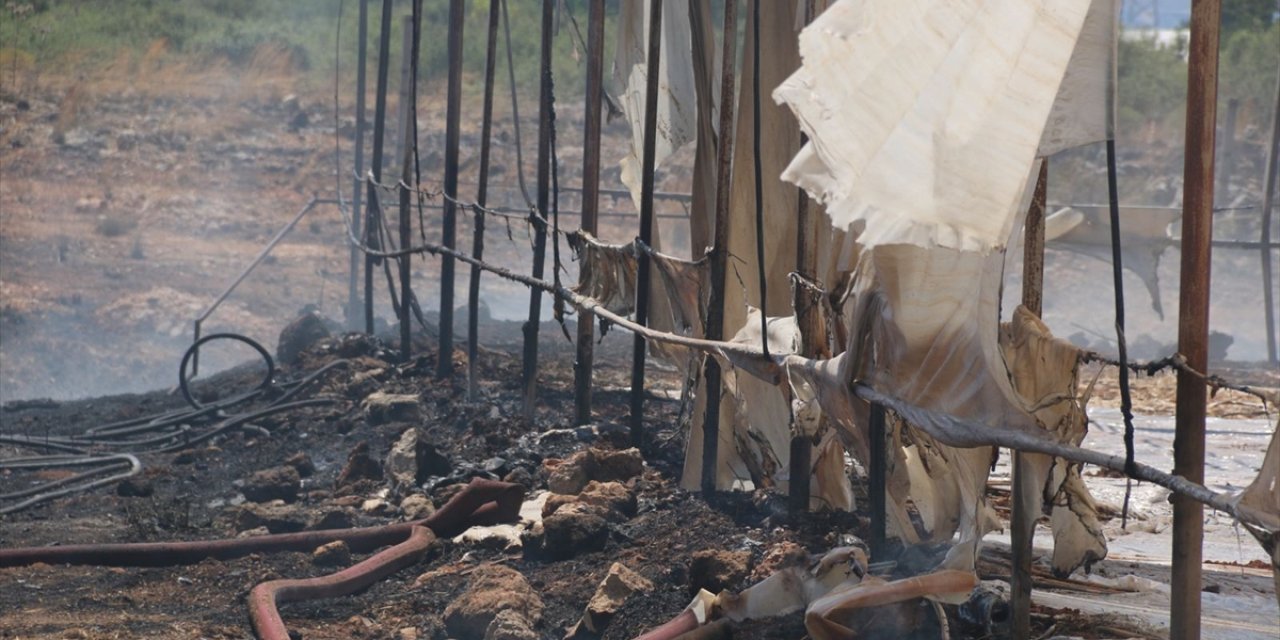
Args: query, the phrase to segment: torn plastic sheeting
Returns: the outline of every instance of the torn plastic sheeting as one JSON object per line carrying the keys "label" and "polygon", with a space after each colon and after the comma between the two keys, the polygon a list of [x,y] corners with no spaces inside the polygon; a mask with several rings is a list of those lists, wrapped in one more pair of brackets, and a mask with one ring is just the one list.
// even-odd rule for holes
{"label": "torn plastic sheeting", "polygon": [[[1015,391],[1043,429],[1061,441],[1079,446],[1087,432],[1086,398],[1077,395],[1079,351],[1075,346],[1053,337],[1047,326],[1023,306],[1015,308],[1011,322],[1002,325],[1000,343]],[[1049,510],[1054,538],[1052,565],[1055,575],[1064,577],[1083,565],[1086,569],[1107,555],[1106,538],[1098,521],[1096,504],[1080,476],[1080,464],[1040,454],[1026,453],[1024,457],[1026,473],[1030,473],[1041,492],[1027,492],[1028,503],[1013,506],[1034,515]]]}
{"label": "torn plastic sheeting", "polygon": [[[814,386],[834,388],[823,395],[849,394],[854,379],[890,391],[908,404],[964,419],[1029,431],[1040,427],[1010,383],[1010,372],[999,344],[999,308],[1004,246],[1029,195],[1028,179],[1089,8],[1088,3],[1018,0],[947,5],[842,0],[826,12],[800,36],[804,64],[773,96],[790,107],[811,139],[782,175],[825,204],[836,226],[865,225],[857,240],[864,247],[853,275],[844,321],[854,355],[842,364],[840,381],[820,381]],[[992,450],[979,433],[917,422],[931,418],[923,413],[895,423],[889,487],[899,534],[931,540],[961,533],[943,566],[972,568],[982,534],[995,523],[983,495]],[[843,414],[845,430],[864,431],[861,407],[840,400],[830,413]],[[906,501],[914,503],[921,530],[904,514]]]}
{"label": "torn plastic sheeting", "polygon": [[1237,508],[1253,515],[1256,520],[1265,524],[1266,531],[1249,530],[1271,556],[1273,576],[1276,588],[1276,598],[1280,603],[1280,419],[1278,419],[1262,465],[1256,478],[1238,497]]}
{"label": "torn plastic sheeting", "polygon": [[[704,299],[709,270],[706,261],[691,262],[649,250],[654,276],[650,292],[649,326],[655,330],[698,338],[702,338],[706,312]],[[597,300],[608,310],[622,316],[633,316],[638,268],[638,252],[644,249],[634,243],[614,244],[601,242],[585,232],[580,231],[571,238],[571,244],[580,257],[579,284],[573,289],[576,293]],[[652,343],[652,349],[682,369],[690,365],[692,354],[683,347],[662,343]]]}
{"label": "torn plastic sheeting", "polygon": [[1014,216],[1064,75],[1075,48],[1089,5],[1073,0],[905,3],[864,0],[841,0],[821,15],[799,37],[804,64],[774,92],[774,98],[790,107],[810,139],[782,175],[824,204],[837,228],[847,228],[857,220],[867,223],[860,240],[864,247],[901,243],[983,251],[1003,246],[1012,229]]}
{"label": "torn plastic sheeting", "polygon": [[[820,408],[815,402],[796,402],[789,382],[764,379],[737,369],[729,359],[722,360],[724,391],[735,407],[729,429],[722,428],[720,436],[731,444],[730,463],[718,465],[718,486],[730,486],[743,479],[739,474],[745,469],[755,487],[788,491],[790,483],[790,443],[793,431],[818,439],[811,463],[810,507],[852,510],[854,503],[852,489],[844,470],[843,446],[834,432],[818,432]],[[794,354],[799,352],[801,339],[795,316],[768,318],[770,350],[776,353]],[[730,342],[757,347],[762,346],[760,309],[748,308],[746,322]],[[686,455],[683,477],[685,482],[697,482],[701,472],[701,440],[692,437]]]}
{"label": "torn plastic sheeting", "polygon": [[[753,26],[756,7],[748,0],[740,9],[745,19],[736,97],[736,121],[732,130],[722,134],[733,136],[733,173],[728,195],[727,273],[725,278],[722,335],[730,336],[746,324],[748,306],[765,307],[766,314],[779,317],[791,314],[789,295],[775,293],[762,302],[756,248],[757,231],[755,222],[756,188],[753,166],[755,159],[754,129],[755,125],[753,80],[758,74],[761,91],[768,91],[783,81],[800,66],[796,26],[803,16],[803,2],[760,1],[759,44]],[[759,117],[759,157],[763,179],[760,187],[765,215],[762,235],[765,259],[763,269],[769,292],[787,292],[790,274],[797,266],[797,249],[799,190],[793,185],[777,179],[800,147],[801,135],[799,126],[787,109],[762,98]],[[717,487],[722,489],[741,488],[748,475],[729,426],[737,423],[737,400],[727,393],[709,399],[717,405],[720,425],[717,467]],[[708,396],[705,381],[699,380],[689,443],[686,460],[697,460],[700,469],[703,424]],[[842,248],[842,233],[818,234],[818,275],[833,276],[830,270]],[[701,479],[692,466],[686,465],[680,486],[697,490]],[[734,364],[751,368],[752,375],[771,373],[757,362],[744,361]],[[759,70],[755,69],[754,52],[758,45],[761,52]]]}
{"label": "torn plastic sheeting", "polygon": [[[657,116],[655,168],[696,135],[696,95],[690,21],[687,2],[666,1],[662,7]],[[649,0],[622,0],[620,11],[613,74],[616,83],[624,88],[620,97],[621,106],[632,132],[630,148],[621,163],[621,180],[628,188],[638,209],[640,204],[641,156],[644,145],[644,120],[647,67]]]}
{"label": "torn plastic sheeting", "polygon": [[1046,123],[1037,153],[1041,157],[1047,157],[1064,150],[1090,143],[1114,138],[1116,68],[1121,0],[1090,0],[1087,13]]}
{"label": "torn plastic sheeting", "polygon": [[680,616],[695,619],[699,625],[721,617],[738,622],[766,619],[804,610],[806,630],[817,640],[856,637],[848,616],[856,610],[889,605],[921,598],[953,603],[965,601],[977,583],[977,576],[971,572],[947,570],[891,581],[867,575],[867,557],[863,551],[854,547],[840,547],[813,559],[805,565],[785,567],[740,593],[723,592],[717,595],[701,590]]}
{"label": "torn plastic sheeting", "polygon": [[964,602],[978,583],[977,575],[970,571],[941,570],[931,573],[887,582],[874,576],[869,576],[856,585],[844,585],[810,604],[805,617],[806,630],[814,640],[840,640],[856,637],[856,631],[848,626],[849,622],[845,617],[860,609],[878,607],[923,598],[935,601],[956,604]]}

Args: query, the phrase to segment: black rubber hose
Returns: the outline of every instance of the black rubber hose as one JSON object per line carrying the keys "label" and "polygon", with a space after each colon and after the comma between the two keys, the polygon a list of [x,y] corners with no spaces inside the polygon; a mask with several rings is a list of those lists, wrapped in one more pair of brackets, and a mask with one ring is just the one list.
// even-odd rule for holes
{"label": "black rubber hose", "polygon": [[275,363],[269,352],[259,343],[243,335],[232,333],[217,333],[204,336],[192,344],[185,353],[180,364],[179,377],[179,385],[182,393],[188,404],[197,409],[201,409],[205,407],[196,400],[190,392],[187,374],[188,364],[200,346],[213,340],[224,339],[239,341],[255,349],[263,358],[267,365],[267,372],[258,389],[263,390],[271,387],[275,372]]}

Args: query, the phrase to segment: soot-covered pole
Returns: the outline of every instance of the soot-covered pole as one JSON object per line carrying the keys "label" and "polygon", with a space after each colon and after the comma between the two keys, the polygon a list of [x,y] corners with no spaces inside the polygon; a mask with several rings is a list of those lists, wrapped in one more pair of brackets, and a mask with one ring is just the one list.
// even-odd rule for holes
{"label": "soot-covered pole", "polygon": [[[648,46],[646,64],[646,85],[643,140],[639,239],[646,246],[653,246],[652,239],[654,231],[654,172],[656,161],[656,127],[661,38],[662,0],[651,0],[649,20]],[[630,422],[632,441],[638,445],[643,444],[643,412],[646,348],[645,338],[637,333],[634,337],[630,403]],[[638,257],[635,318],[638,325],[647,326],[649,295],[651,276],[651,261],[647,252],[640,251]]]}

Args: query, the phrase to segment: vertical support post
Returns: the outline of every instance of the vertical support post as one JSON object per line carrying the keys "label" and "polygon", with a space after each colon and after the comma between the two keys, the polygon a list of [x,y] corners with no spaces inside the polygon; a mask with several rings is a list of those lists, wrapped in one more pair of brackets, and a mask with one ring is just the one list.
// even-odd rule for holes
{"label": "vertical support post", "polygon": [[[407,23],[410,46],[406,59],[407,72],[403,77],[407,78],[406,86],[402,87],[402,125],[400,140],[401,178],[398,227],[400,247],[406,248],[412,245],[412,227],[411,192],[408,186],[414,179],[412,156],[415,146],[416,116],[417,74],[420,40],[421,0],[414,0],[412,15]],[[397,258],[400,284],[400,306],[399,321],[401,362],[408,362],[412,356],[411,275],[411,264],[412,254],[406,254]]]}
{"label": "vertical support post", "polygon": [[[555,0],[543,0],[542,11],[540,63],[540,88],[537,163],[536,210],[531,220],[534,233],[534,240],[532,277],[539,279],[543,278],[547,238],[546,215],[549,210],[550,190],[550,133],[552,104],[551,61]],[[533,418],[536,400],[538,337],[541,319],[541,304],[543,293],[539,290],[531,288],[529,315],[523,327],[524,338],[523,353],[523,378],[524,388],[523,411],[526,418]]]}
{"label": "vertical support post", "polygon": [[[354,148],[354,172],[351,217],[353,226],[352,235],[356,238],[361,238],[362,181],[364,176],[364,158],[366,103],[366,86],[368,11],[368,0],[359,0],[356,106],[356,124]],[[346,311],[347,330],[354,331],[359,328],[359,305],[358,285],[360,266],[362,264],[360,248],[353,242],[350,251],[348,281],[348,297]]]}
{"label": "vertical support post", "polygon": [[[793,427],[790,444],[789,469],[789,510],[793,516],[808,511],[811,488],[812,444],[807,434],[796,432]],[[806,192],[799,188],[797,207],[797,259],[796,270],[803,278],[817,282],[817,225]],[[808,293],[796,293],[796,299],[805,301],[795,306],[803,348],[803,356],[814,357],[825,350],[823,345],[812,344],[818,335],[825,336],[825,327],[816,307],[808,302]],[[812,0],[805,0],[804,19],[806,25],[813,20],[815,7]],[[801,147],[807,140],[807,136],[801,133]],[[757,41],[755,45],[757,51],[761,44]]]}
{"label": "vertical support post", "polygon": [[[490,160],[498,20],[501,4],[496,0],[491,0],[489,9],[486,53],[479,174],[476,201],[478,205],[474,220],[472,255],[479,261],[483,258],[485,223],[485,212]],[[468,295],[468,373],[467,396],[472,403],[477,399],[478,353],[478,324],[481,269],[475,265],[471,265]]]}
{"label": "vertical support post", "polygon": [[[736,89],[735,77],[737,54],[737,0],[724,0],[721,84],[717,146],[717,180],[713,240],[710,262],[710,291],[705,334],[709,340],[722,340],[726,277],[730,186],[731,182],[735,115],[734,100]],[[719,363],[713,356],[704,359],[705,392],[707,396],[704,412],[701,487],[705,495],[713,494],[717,487],[720,404],[722,379]]]}
{"label": "vertical support post", "polygon": [[[1189,52],[1184,188],[1181,251],[1178,349],[1193,371],[1207,372],[1215,135],[1221,0],[1193,0]],[[1203,524],[1203,505],[1185,496],[1171,496],[1173,506],[1172,583],[1170,606],[1171,615],[1170,634],[1171,640],[1196,640],[1200,637]],[[1174,474],[1200,484],[1204,480],[1206,388],[1202,380],[1182,369],[1177,374],[1177,386],[1174,455]]]}
{"label": "vertical support post", "polygon": [[1276,200],[1277,163],[1280,158],[1280,73],[1277,74],[1275,108],[1273,112],[1270,145],[1265,169],[1261,234],[1264,317],[1265,321],[1269,362],[1274,363],[1278,362],[1277,346],[1276,306],[1273,273],[1272,221]]}
{"label": "vertical support post", "polygon": [[[1039,514],[1029,512],[1024,506],[1039,488],[1032,484],[1030,474],[1026,472],[1026,454],[1014,450],[1012,454],[1011,541],[1012,562],[1011,571],[1011,621],[1010,638],[1030,638],[1030,611],[1032,587],[1031,569],[1033,557],[1033,540],[1035,524]],[[1045,214],[1047,195],[1047,179],[1048,159],[1042,160],[1025,224],[1024,256],[1022,276],[1022,305],[1038,317],[1042,314],[1045,232]]]}
{"label": "vertical support post", "polygon": [[870,408],[868,433],[869,449],[868,473],[869,479],[868,492],[869,496],[870,518],[869,548],[872,561],[884,561],[887,544],[886,527],[887,472],[886,411],[882,405],[872,403]]}
{"label": "vertical support post", "polygon": [[[446,137],[442,244],[449,249],[455,249],[457,240],[456,208],[458,185],[458,162],[460,139],[460,123],[462,71],[462,43],[465,13],[465,0],[450,0],[448,38],[448,78],[446,116]],[[441,257],[441,279],[439,335],[436,374],[437,378],[447,378],[453,371],[453,333],[455,270],[455,259],[448,254]]]}
{"label": "vertical support post", "polygon": [[[651,246],[654,229],[654,173],[656,161],[656,132],[663,0],[651,0],[646,65],[646,86],[645,105],[639,240],[647,246]],[[645,338],[635,333],[633,341],[633,354],[630,401],[630,429],[633,443],[643,448],[646,444],[643,432],[643,412],[646,348]],[[651,279],[651,260],[646,251],[639,251],[635,313],[635,321],[642,326],[647,326],[648,302]]]}
{"label": "vertical support post", "polygon": [[[373,181],[367,185],[367,212],[365,228],[365,245],[372,248],[379,248],[378,234],[381,224],[380,200],[377,196],[376,189],[382,178],[388,81],[389,45],[390,47],[392,0],[383,0],[381,17],[377,88],[375,100],[375,115],[372,163]],[[365,287],[364,304],[366,333],[372,334],[374,330],[373,275],[375,265],[380,264],[380,260],[367,255],[365,262]]]}
{"label": "vertical support post", "polygon": [[[597,234],[598,226],[602,93],[604,57],[604,0],[589,0],[584,136],[583,141],[583,165],[581,219],[580,228],[587,233]],[[593,327],[594,315],[584,310],[578,315],[576,353],[574,365],[575,399],[575,424],[582,425],[591,422],[591,384],[592,380],[594,335]]]}

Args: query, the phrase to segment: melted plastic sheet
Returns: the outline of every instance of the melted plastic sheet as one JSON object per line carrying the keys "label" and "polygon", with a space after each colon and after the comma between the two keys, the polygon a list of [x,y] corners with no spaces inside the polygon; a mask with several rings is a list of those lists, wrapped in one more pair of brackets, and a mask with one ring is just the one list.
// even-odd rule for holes
{"label": "melted plastic sheet", "polygon": [[[1280,420],[1278,420],[1260,470],[1254,482],[1242,492],[1239,498],[1238,507],[1241,511],[1246,511],[1256,519],[1265,524],[1266,531],[1252,531],[1267,552],[1271,554],[1273,575],[1276,585],[1276,597],[1280,601]],[[1273,402],[1280,399],[1273,397]]]}
{"label": "melted plastic sheet", "polygon": [[[707,280],[709,276],[706,261],[691,262],[649,250],[653,274],[649,303],[649,326],[656,330],[699,338],[703,337]],[[623,316],[634,315],[639,252],[643,250],[638,244],[611,244],[602,242],[580,230],[573,239],[572,244],[580,259],[579,283],[574,289],[577,293],[597,300],[610,311]],[[652,343],[651,348],[680,367],[688,366],[692,355],[684,347],[662,343]]]}
{"label": "melted plastic sheet", "polygon": [[892,2],[875,0],[844,0],[833,5],[800,35],[803,66],[774,91],[774,98],[790,107],[810,139],[782,175],[824,204],[838,229],[862,221],[866,226],[860,241],[865,247],[901,243],[976,251],[999,249],[1009,237],[1018,204],[1090,5],[1076,0],[1029,0]]}
{"label": "melted plastic sheet", "polygon": [[[788,370],[803,374],[815,397],[856,448],[863,448],[866,410],[848,396],[856,379],[927,410],[894,422],[890,486],[894,526],[907,542],[946,539],[957,531],[961,537],[945,563],[951,567],[971,567],[981,535],[996,522],[982,498],[991,452],[980,434],[930,422],[932,413],[1077,441],[1083,434],[1082,410],[1067,386],[1075,380],[1074,352],[1052,342],[1043,328],[1020,313],[1002,339],[998,319],[1004,247],[1029,194],[1029,172],[1039,153],[1106,136],[1109,119],[1104,95],[1110,82],[1083,82],[1099,64],[1110,65],[1110,53],[1098,54],[1099,32],[1114,28],[1114,4],[1070,2],[1066,0],[914,3],[844,0],[829,8],[799,39],[805,64],[776,90],[773,96],[791,108],[810,139],[782,175],[825,204],[835,226],[860,228],[861,253],[842,320],[851,338],[845,355],[827,364],[791,359]],[[1072,541],[1054,565],[1071,568],[1106,553],[1090,530],[1090,501],[1068,467],[1043,457],[1037,469],[1042,501],[1062,501],[1059,526]],[[1046,351],[1063,358],[1057,367],[1039,361]]]}
{"label": "melted plastic sheet", "polygon": [[[662,10],[662,30],[659,65],[655,167],[695,136],[697,122],[694,65],[688,4],[686,0],[664,2]],[[613,73],[615,81],[624,88],[620,98],[621,106],[632,131],[631,147],[621,163],[621,180],[629,189],[638,209],[640,200],[641,158],[644,142],[644,118],[647,75],[648,21],[651,0],[623,0],[620,9]]]}

